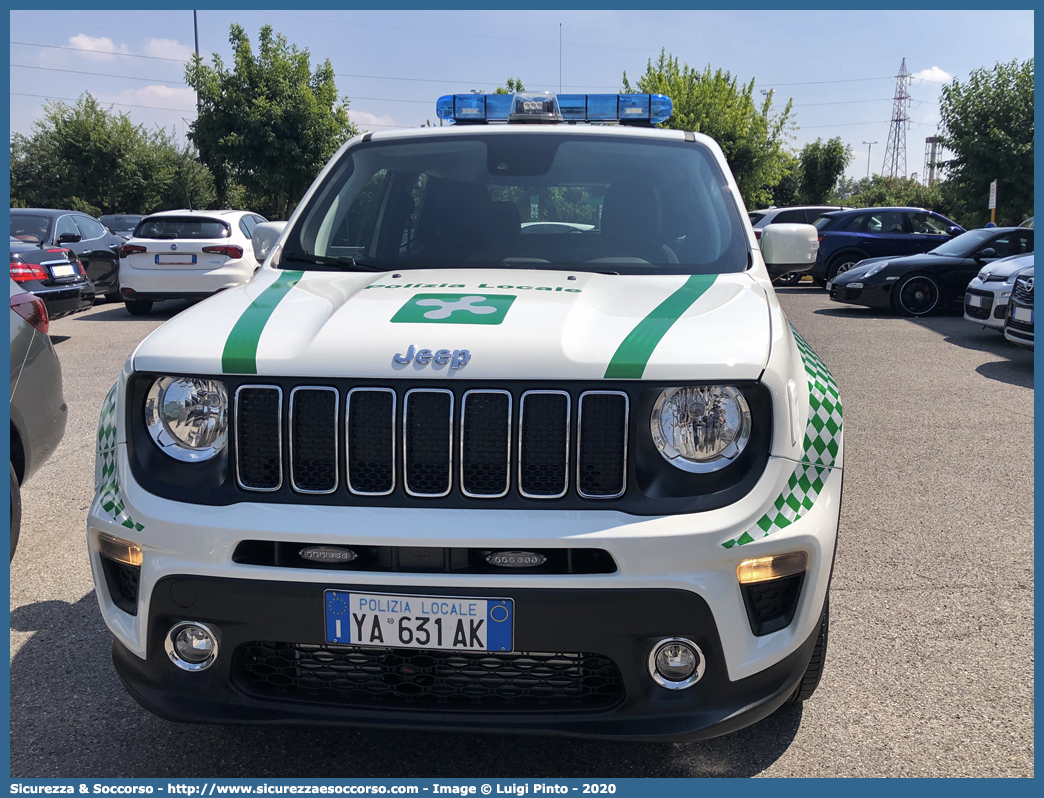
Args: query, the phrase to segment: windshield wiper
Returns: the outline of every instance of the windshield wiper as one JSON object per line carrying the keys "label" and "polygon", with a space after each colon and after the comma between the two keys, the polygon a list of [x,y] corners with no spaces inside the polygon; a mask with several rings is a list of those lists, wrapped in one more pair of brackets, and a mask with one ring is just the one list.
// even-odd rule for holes
{"label": "windshield wiper", "polygon": [[307,263],[318,266],[341,270],[372,271],[387,271],[387,268],[371,262],[359,260],[350,256],[331,257],[299,252],[288,252],[283,257],[284,261]]}

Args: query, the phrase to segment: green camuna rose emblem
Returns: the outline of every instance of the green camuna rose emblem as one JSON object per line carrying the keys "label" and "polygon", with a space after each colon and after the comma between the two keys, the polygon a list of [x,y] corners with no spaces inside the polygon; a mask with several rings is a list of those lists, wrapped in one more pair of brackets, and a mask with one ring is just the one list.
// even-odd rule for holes
{"label": "green camuna rose emblem", "polygon": [[502,323],[516,295],[496,295],[454,294],[416,294],[400,308],[392,318],[391,323],[485,324],[494,325]]}

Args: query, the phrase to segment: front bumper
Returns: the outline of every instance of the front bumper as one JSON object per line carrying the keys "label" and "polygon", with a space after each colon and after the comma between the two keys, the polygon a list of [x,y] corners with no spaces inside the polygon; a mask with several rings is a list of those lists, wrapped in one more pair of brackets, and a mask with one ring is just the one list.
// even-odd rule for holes
{"label": "front bumper", "polygon": [[893,283],[875,284],[868,284],[863,280],[863,288],[849,288],[847,284],[830,283],[830,300],[844,303],[855,304],[871,307],[886,309],[891,307],[891,291]]}
{"label": "front bumper", "polygon": [[[1003,330],[1006,313],[1011,290],[1011,286],[1004,286],[995,290],[985,287],[981,283],[977,286],[973,283],[966,291],[963,302],[964,318],[969,321],[998,330]],[[1006,292],[1009,296],[1002,297]]]}
{"label": "front bumper", "polygon": [[[459,706],[426,705],[416,698],[426,674],[387,672],[374,680],[374,695],[325,702],[314,696],[314,676],[304,667],[284,669],[269,687],[253,678],[246,645],[260,641],[310,645],[324,642],[323,584],[170,576],[156,585],[150,605],[148,658],[142,661],[117,640],[112,654],[116,668],[128,691],[145,707],[166,718],[183,721],[274,724],[319,723],[615,737],[649,737],[676,742],[725,734],[768,716],[790,696],[809,663],[818,629],[814,629],[777,663],[741,680],[730,681],[715,619],[706,601],[690,591],[653,589],[523,589],[516,587],[473,589],[468,594],[477,597],[512,597],[516,605],[515,650],[525,652],[586,652],[610,659],[618,670],[619,688],[608,704],[595,708],[523,707],[527,704],[487,705],[483,699],[466,700]],[[679,691],[663,690],[649,676],[647,665],[650,650],[664,637],[686,637],[699,645],[706,658],[705,675],[694,687]],[[182,672],[164,654],[163,637],[173,624],[185,620],[200,621],[219,631],[220,646],[215,664],[203,672]],[[457,591],[438,586],[419,586],[415,591],[432,595],[453,595]],[[359,591],[380,592],[386,585],[357,585]]]}

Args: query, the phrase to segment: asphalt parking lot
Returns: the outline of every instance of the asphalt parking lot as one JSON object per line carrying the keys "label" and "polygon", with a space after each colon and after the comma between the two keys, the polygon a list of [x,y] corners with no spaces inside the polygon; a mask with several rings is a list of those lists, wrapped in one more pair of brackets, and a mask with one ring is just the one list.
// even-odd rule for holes
{"label": "asphalt parking lot", "polygon": [[790,318],[838,379],[845,408],[845,492],[831,604],[831,638],[825,675],[817,695],[803,707],[790,707],[732,736],[682,745],[294,728],[206,727],[173,724],[150,715],[125,694],[109,662],[111,638],[98,611],[86,553],[85,516],[93,494],[95,433],[101,402],[135,344],[185,305],[165,303],[149,318],[131,318],[121,305],[106,304],[51,325],[63,368],[70,422],[60,449],[23,490],[23,528],[11,575],[11,777],[98,776],[298,777],[429,776],[550,777],[735,776],[1033,776],[1033,358],[998,335],[954,316],[909,320],[832,302],[818,288],[794,287],[778,292]]}

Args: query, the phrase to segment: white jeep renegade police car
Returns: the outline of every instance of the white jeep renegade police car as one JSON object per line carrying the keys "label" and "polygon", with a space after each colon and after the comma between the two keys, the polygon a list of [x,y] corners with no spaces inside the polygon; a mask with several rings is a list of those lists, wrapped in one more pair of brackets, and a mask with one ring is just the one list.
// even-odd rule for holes
{"label": "white jeep renegade police car", "polygon": [[[722,151],[707,136],[652,127],[670,117],[671,101],[661,95],[466,95],[440,98],[437,112],[453,126],[363,135],[345,145],[321,173],[286,226],[259,225],[253,246],[268,257],[254,280],[201,302],[156,330],[132,354],[103,406],[98,439],[97,493],[88,518],[89,548],[101,609],[114,636],[114,665],[127,688],[142,705],[166,718],[205,722],[334,723],[537,732],[682,740],[728,733],[812,693],[820,678],[827,643],[828,598],[842,490],[842,409],[831,373],[784,317],[769,278],[815,261],[816,231],[809,225],[773,225],[756,241]],[[572,230],[520,235],[523,220],[566,223]]]}

